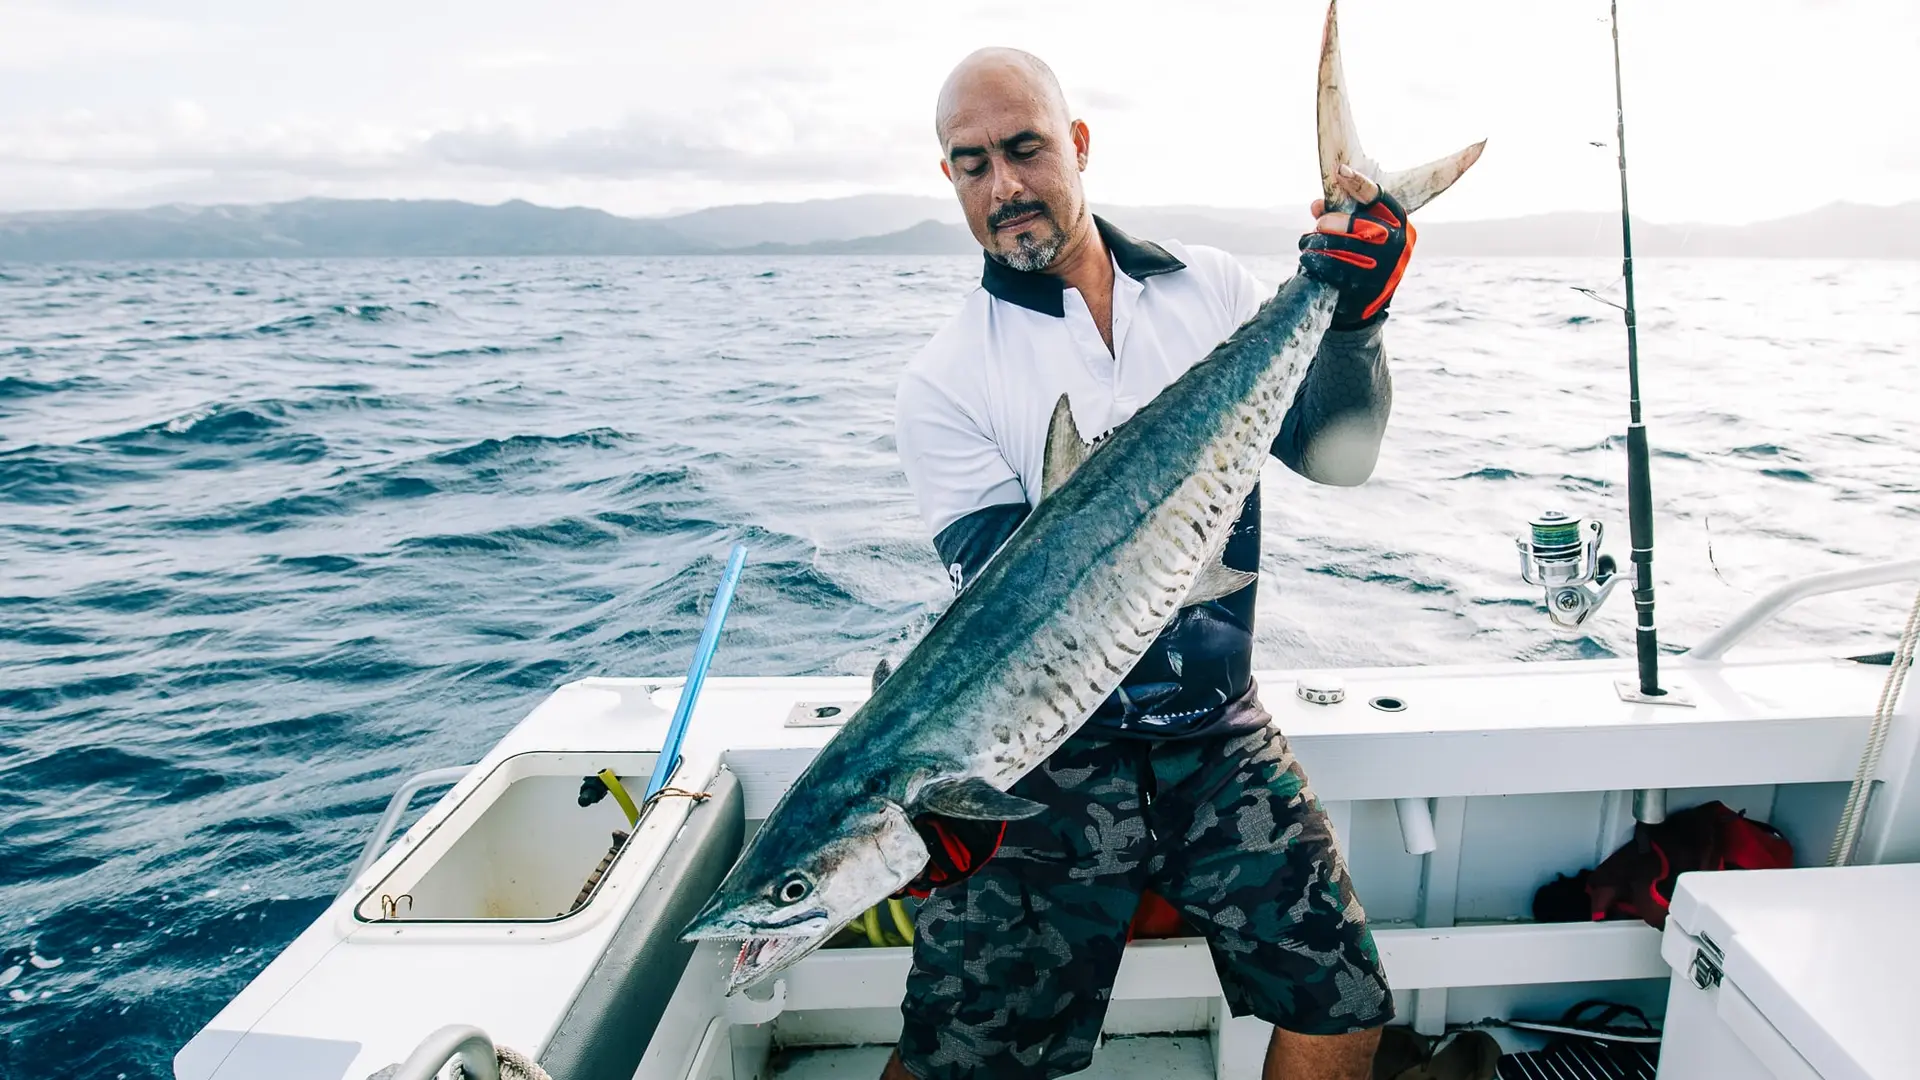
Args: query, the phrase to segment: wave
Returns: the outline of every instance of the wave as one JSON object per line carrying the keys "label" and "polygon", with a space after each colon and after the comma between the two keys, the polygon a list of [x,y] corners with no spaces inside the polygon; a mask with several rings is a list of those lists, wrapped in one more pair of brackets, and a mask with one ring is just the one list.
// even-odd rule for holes
{"label": "wave", "polygon": [[[1569,448],[1568,453],[1614,452],[1623,451],[1626,446],[1626,435],[1617,433],[1607,436],[1597,443],[1590,444],[1585,446]],[[1649,445],[1651,457],[1671,460],[1688,461],[1696,460],[1694,456],[1687,452],[1657,445]]]}
{"label": "wave", "polygon": [[1518,479],[1530,475],[1507,468],[1488,466],[1454,477],[1455,480],[1489,480],[1502,481]]}
{"label": "wave", "polygon": [[1733,456],[1759,458],[1770,458],[1779,457],[1798,458],[1796,454],[1780,446],[1772,444],[1756,444],[1734,448],[1728,452]]}
{"label": "wave", "polygon": [[496,357],[545,351],[540,345],[525,346],[495,345],[485,345],[461,347],[441,350],[417,351],[410,353],[411,358],[423,360],[433,360],[478,357]]}
{"label": "wave", "polygon": [[[48,381],[41,381],[19,376],[0,376],[0,402],[25,399],[47,395],[94,388],[101,384],[101,380],[87,376],[78,376]],[[14,351],[31,357],[33,350],[24,348]]]}
{"label": "wave", "polygon": [[108,486],[146,478],[152,474],[147,470],[116,467],[93,460],[93,453],[83,448],[36,446],[0,452],[0,501],[22,505],[69,505],[83,502]]}
{"label": "wave", "polygon": [[488,438],[454,449],[435,454],[429,460],[436,464],[462,466],[489,464],[519,458],[535,457],[552,450],[591,449],[614,449],[632,442],[632,436],[613,429],[602,427],[560,436],[516,435],[503,439]]}
{"label": "wave", "polygon": [[124,446],[171,443],[189,443],[207,445],[235,445],[258,441],[263,433],[282,428],[285,422],[273,414],[282,411],[268,403],[248,404],[217,403],[203,406],[170,419],[97,440],[101,445]]}
{"label": "wave", "polygon": [[402,550],[429,553],[501,553],[526,549],[547,547],[565,550],[578,550],[612,543],[620,537],[618,533],[581,518],[564,518],[540,525],[506,527],[474,533],[429,535],[402,539],[398,545]]}
{"label": "wave", "polygon": [[256,335],[275,336],[305,333],[331,326],[359,323],[379,323],[403,321],[422,321],[441,310],[438,305],[426,300],[399,307],[381,304],[334,304],[317,311],[290,316],[254,327],[252,333]]}
{"label": "wave", "polygon": [[1307,572],[1372,585],[1384,585],[1402,591],[1420,594],[1452,594],[1455,590],[1445,582],[1423,579],[1379,569],[1361,569],[1330,563],[1303,566]]}
{"label": "wave", "polygon": [[[505,480],[539,476],[562,455],[583,450],[595,451],[626,447],[632,437],[609,429],[595,429],[563,436],[519,436],[483,440],[394,465],[336,475],[334,482],[309,491],[279,494],[167,519],[160,527],[198,533],[229,530],[251,533],[273,533],[308,521],[346,519],[374,504],[416,501],[444,494],[470,493],[492,489]],[[598,543],[601,530],[584,520],[574,532],[564,523],[457,535],[415,537],[403,543],[405,547],[452,550],[506,550],[520,543],[546,547],[567,542]],[[301,463],[316,461],[328,454],[325,442],[314,435],[286,434],[250,454],[253,459]],[[674,486],[687,472],[683,469],[641,476],[619,490],[627,495]],[[602,486],[605,479],[570,484],[576,490]],[[6,493],[4,465],[0,463],[0,493]]]}

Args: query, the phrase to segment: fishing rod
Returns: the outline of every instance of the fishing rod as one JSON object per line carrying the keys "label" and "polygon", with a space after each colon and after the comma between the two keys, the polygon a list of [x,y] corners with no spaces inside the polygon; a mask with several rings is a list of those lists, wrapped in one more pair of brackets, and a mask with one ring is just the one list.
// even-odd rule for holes
{"label": "fishing rod", "polygon": [[1646,428],[1642,416],[1625,141],[1623,88],[1621,72],[1617,0],[1610,0],[1614,70],[1616,89],[1616,142],[1621,191],[1621,213],[1623,244],[1624,312],[1628,346],[1627,358],[1630,390],[1630,420],[1627,434],[1629,525],[1634,571],[1633,594],[1637,618],[1636,640],[1640,697],[1657,699],[1667,694],[1659,685],[1653,573],[1653,528],[1650,486],[1650,456]]}
{"label": "fishing rod", "polygon": [[[1624,700],[1643,703],[1688,704],[1684,697],[1660,687],[1653,573],[1653,533],[1649,445],[1641,404],[1632,249],[1617,0],[1609,0],[1616,98],[1616,144],[1620,191],[1624,304],[1615,304],[1587,287],[1576,290],[1623,311],[1627,335],[1627,361],[1630,397],[1627,438],[1629,523],[1636,625],[1637,685],[1623,681],[1617,686]],[[1597,610],[1618,582],[1614,559],[1598,554],[1602,526],[1551,510],[1530,523],[1529,536],[1519,540],[1523,580],[1545,587],[1550,617],[1562,626],[1578,626]]]}

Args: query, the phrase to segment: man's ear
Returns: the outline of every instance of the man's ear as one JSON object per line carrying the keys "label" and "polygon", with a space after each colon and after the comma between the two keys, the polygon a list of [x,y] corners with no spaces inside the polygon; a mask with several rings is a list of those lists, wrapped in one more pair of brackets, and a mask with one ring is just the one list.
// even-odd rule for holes
{"label": "man's ear", "polygon": [[1090,147],[1090,130],[1084,121],[1076,120],[1071,123],[1070,129],[1073,143],[1076,149],[1077,167],[1083,171],[1087,166]]}
{"label": "man's ear", "polygon": [[943,174],[950,183],[953,181],[951,164],[944,156],[940,161],[940,167]]}

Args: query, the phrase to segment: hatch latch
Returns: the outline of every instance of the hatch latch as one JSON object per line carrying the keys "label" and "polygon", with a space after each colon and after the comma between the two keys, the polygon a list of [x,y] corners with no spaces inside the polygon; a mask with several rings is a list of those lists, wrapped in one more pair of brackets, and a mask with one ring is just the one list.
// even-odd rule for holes
{"label": "hatch latch", "polygon": [[1691,977],[1696,988],[1703,990],[1719,986],[1723,978],[1724,951],[1707,935],[1701,934],[1691,962]]}

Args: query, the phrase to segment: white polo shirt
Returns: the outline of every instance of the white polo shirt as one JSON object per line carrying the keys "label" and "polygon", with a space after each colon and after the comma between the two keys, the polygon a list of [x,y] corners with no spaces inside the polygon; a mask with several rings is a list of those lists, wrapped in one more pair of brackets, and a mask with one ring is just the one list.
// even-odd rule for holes
{"label": "white polo shirt", "polygon": [[931,533],[936,536],[972,512],[998,504],[1038,503],[1047,429],[1054,405],[1063,393],[1069,396],[1078,429],[1090,441],[1123,423],[1251,317],[1271,292],[1229,254],[1212,247],[1139,242],[1095,217],[1115,264],[1112,310],[1113,351],[1109,354],[1082,294],[1049,276],[1016,272],[988,259],[981,286],[968,295],[961,310],[911,361],[896,392],[896,438],[904,469]]}

